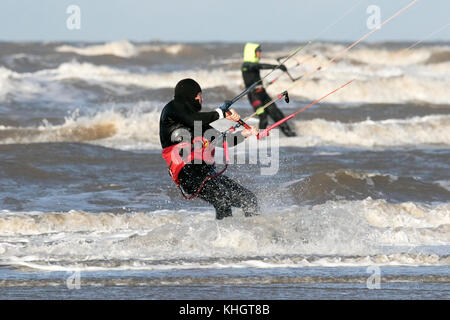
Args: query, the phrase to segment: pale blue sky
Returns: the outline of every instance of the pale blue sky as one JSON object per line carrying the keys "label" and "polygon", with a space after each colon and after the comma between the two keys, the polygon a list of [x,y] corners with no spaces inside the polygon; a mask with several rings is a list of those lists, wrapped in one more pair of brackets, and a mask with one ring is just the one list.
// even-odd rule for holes
{"label": "pale blue sky", "polygon": [[[368,5],[378,5],[381,10],[381,20],[383,21],[412,0],[279,0],[275,1],[263,0],[231,0],[223,1],[201,0],[33,0],[0,0],[0,41],[56,41],[60,40],[109,41],[125,39],[139,41],[157,40],[168,41],[227,41],[231,42],[258,41],[302,41],[314,39],[320,34],[320,39],[338,41],[357,39],[368,31],[366,23],[369,16],[366,12]],[[450,22],[450,0],[422,0],[370,37],[369,41],[396,41],[400,40],[417,41]],[[73,3],[81,8],[81,30],[69,30],[66,26],[67,15],[66,8]],[[361,2],[352,12],[333,27],[325,32],[321,32],[345,13],[350,7]],[[430,39],[450,41],[450,27]]]}

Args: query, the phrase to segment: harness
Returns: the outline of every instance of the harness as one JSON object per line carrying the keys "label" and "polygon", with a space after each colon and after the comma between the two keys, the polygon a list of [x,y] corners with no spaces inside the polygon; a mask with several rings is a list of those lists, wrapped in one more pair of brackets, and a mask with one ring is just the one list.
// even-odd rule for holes
{"label": "harness", "polygon": [[[204,162],[208,164],[214,164],[215,148],[210,142],[202,137],[195,137],[192,144],[188,142],[182,142],[163,149],[162,156],[165,159],[168,166],[168,172],[172,179],[180,190],[185,199],[191,199],[196,197],[202,190],[206,182],[222,174],[227,168],[229,159],[228,146],[225,138],[223,144],[223,145],[226,162],[224,169],[219,172],[208,176],[204,179],[195,193],[189,196],[184,191],[179,180],[179,174],[185,165],[198,162],[199,163]],[[189,151],[188,155],[184,159],[181,155],[185,149]]]}

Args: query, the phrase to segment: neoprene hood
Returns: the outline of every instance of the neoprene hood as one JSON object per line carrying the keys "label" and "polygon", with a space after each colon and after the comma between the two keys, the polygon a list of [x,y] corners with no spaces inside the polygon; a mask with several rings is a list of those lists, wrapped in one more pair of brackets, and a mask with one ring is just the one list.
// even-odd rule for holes
{"label": "neoprene hood", "polygon": [[259,62],[259,58],[256,57],[256,52],[257,50],[261,51],[260,44],[254,43],[247,43],[244,48],[243,58],[244,62],[257,63]]}

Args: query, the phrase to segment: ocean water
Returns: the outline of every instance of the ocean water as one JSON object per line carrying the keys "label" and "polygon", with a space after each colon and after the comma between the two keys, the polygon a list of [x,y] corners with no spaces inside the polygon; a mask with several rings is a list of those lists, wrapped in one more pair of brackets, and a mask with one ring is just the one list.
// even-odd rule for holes
{"label": "ocean water", "polygon": [[[159,144],[159,114],[166,103],[171,100],[176,82],[187,77],[196,79],[203,88],[205,109],[213,109],[243,90],[240,68],[243,43],[138,43],[123,41],[107,43],[0,43],[0,298],[5,299],[313,299],[448,299],[450,295],[450,89],[450,43],[429,43],[407,50],[409,43],[360,44],[323,71],[312,73],[349,44],[317,42],[306,47],[286,64],[293,76],[311,73],[294,84],[277,70],[266,79],[280,78],[266,89],[272,97],[290,87],[291,103],[276,102],[286,115],[296,111],[354,78],[353,83],[290,120],[299,137],[286,138],[279,132],[259,142],[251,138],[234,152],[246,162],[230,165],[226,174],[255,192],[263,210],[259,216],[247,218],[237,209],[233,217],[216,222],[213,208],[200,200],[184,200],[168,175]],[[270,63],[301,45],[294,43],[264,43],[264,61]],[[255,150],[276,145],[279,149],[271,152],[272,162],[250,161]],[[241,116],[249,116],[253,111],[245,97],[234,105]],[[226,129],[230,123],[220,120],[215,126]]]}

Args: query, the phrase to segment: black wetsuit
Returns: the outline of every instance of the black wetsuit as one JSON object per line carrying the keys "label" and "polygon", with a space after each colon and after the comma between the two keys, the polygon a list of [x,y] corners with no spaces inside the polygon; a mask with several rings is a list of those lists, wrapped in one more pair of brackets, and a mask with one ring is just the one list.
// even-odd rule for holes
{"label": "black wetsuit", "polygon": [[[260,73],[260,69],[273,69],[277,67],[276,65],[248,62],[244,62],[241,69],[246,88],[261,80]],[[255,111],[260,107],[264,106],[272,100],[262,85],[257,86],[255,89],[248,93],[248,98]],[[268,115],[276,122],[284,118],[284,114],[278,108],[275,103],[273,103],[265,108],[264,112],[259,115],[259,129],[263,129],[267,127],[268,123]],[[280,125],[280,128],[286,136],[295,136],[296,134],[286,122]]]}
{"label": "black wetsuit", "polygon": [[[189,143],[193,137],[195,121],[201,121],[202,137],[206,131],[213,134],[207,136],[212,136],[211,141],[220,136],[220,133],[209,125],[220,118],[218,111],[206,112],[199,112],[201,106],[192,104],[186,99],[175,96],[175,99],[171,101],[163,108],[160,119],[160,141],[163,148],[166,148],[183,141],[173,133],[177,130],[184,130],[190,133]],[[231,216],[231,206],[242,208],[246,216],[257,215],[258,209],[257,198],[253,193],[224,175],[221,175],[217,177],[207,181],[198,196],[202,199],[212,204],[216,211],[216,218],[221,219],[227,216]],[[196,192],[205,178],[215,173],[215,166],[203,162],[200,164],[186,164],[180,172],[178,177],[182,188],[186,192],[192,194]],[[238,133],[228,136],[227,141],[231,147],[244,140],[241,134],[237,132]]]}

